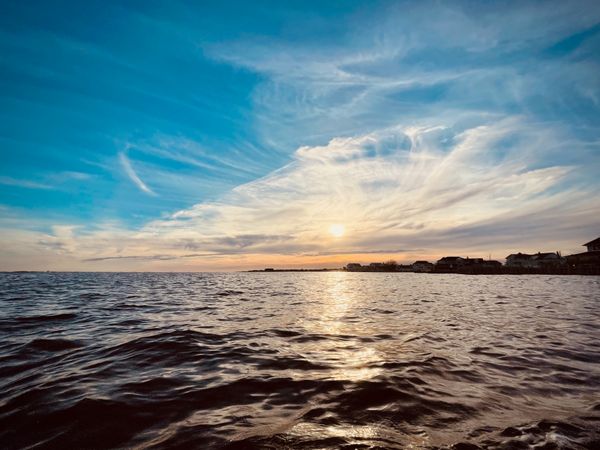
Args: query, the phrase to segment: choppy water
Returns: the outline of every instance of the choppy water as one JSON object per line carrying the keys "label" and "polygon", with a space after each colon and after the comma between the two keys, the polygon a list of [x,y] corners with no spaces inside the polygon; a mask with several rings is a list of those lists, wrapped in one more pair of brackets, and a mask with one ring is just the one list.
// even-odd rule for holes
{"label": "choppy water", "polygon": [[556,276],[473,276],[428,274],[340,273],[141,274],[0,274],[0,448],[102,448],[111,447],[174,448],[422,448],[453,446],[458,449],[483,448],[600,448],[600,277]]}

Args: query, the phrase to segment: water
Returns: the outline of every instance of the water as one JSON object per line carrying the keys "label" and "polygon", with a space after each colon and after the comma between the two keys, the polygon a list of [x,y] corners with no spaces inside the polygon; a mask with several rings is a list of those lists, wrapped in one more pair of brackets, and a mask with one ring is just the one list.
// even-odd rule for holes
{"label": "water", "polygon": [[325,272],[321,273],[148,274],[0,274],[0,448],[257,448],[280,449],[449,447],[462,448],[600,448],[600,277],[558,276],[485,276]]}

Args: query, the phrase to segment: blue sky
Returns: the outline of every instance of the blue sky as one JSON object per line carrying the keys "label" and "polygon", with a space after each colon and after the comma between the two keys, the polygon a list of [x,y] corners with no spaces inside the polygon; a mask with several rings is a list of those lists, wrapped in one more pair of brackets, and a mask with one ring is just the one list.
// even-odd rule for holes
{"label": "blue sky", "polygon": [[[600,8],[597,2],[327,2],[3,2],[0,13],[0,268],[164,270],[194,270],[244,268],[264,262],[292,265],[335,265],[344,259],[394,257],[401,260],[453,251],[502,256],[512,249],[577,251],[580,244],[600,235],[600,180]],[[326,234],[331,224],[343,224],[348,233],[335,239]]]}

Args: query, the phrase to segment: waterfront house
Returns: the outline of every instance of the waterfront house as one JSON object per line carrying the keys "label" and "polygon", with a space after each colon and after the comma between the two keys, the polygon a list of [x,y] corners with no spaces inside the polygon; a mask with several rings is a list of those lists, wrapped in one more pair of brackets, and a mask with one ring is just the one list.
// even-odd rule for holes
{"label": "waterfront house", "polygon": [[350,263],[346,265],[345,269],[348,271],[360,271],[364,268],[363,267],[361,264],[357,263]]}
{"label": "waterfront house", "polygon": [[588,252],[596,251],[600,251],[600,237],[599,237],[585,244],[583,244],[587,249]]}
{"label": "waterfront house", "polygon": [[538,268],[546,269],[549,268],[556,268],[561,266],[565,264],[565,259],[561,256],[559,252],[549,253],[539,253],[533,256],[534,260],[536,263]]}
{"label": "waterfront house", "polygon": [[479,265],[483,264],[484,261],[483,258],[471,258],[467,257],[464,261],[464,265],[468,266],[475,265]]}
{"label": "waterfront house", "polygon": [[502,263],[498,261],[494,260],[484,260],[482,264],[484,267],[492,269],[499,270],[502,268]]}
{"label": "waterfront house", "polygon": [[531,257],[534,255],[525,254],[520,252],[515,254],[511,254],[506,257],[506,267],[530,268],[534,267],[535,264]]}
{"label": "waterfront house", "polygon": [[412,270],[415,272],[419,272],[423,273],[432,272],[434,268],[434,264],[431,263],[427,261],[421,260],[412,264]]}
{"label": "waterfront house", "polygon": [[492,260],[485,260],[482,258],[466,258],[463,265],[456,270],[458,273],[471,274],[493,274],[502,272],[502,265],[500,262]]}
{"label": "waterfront house", "polygon": [[565,259],[557,252],[547,252],[543,253],[539,252],[536,254],[525,254],[520,252],[515,254],[511,254],[506,257],[506,267],[519,268],[542,269],[559,267],[565,263]]}
{"label": "waterfront house", "polygon": [[587,251],[579,254],[568,255],[566,258],[570,273],[587,274],[600,274],[600,238],[597,238],[583,245],[587,248]]}
{"label": "waterfront house", "polygon": [[590,251],[577,254],[569,255],[566,258],[570,272],[572,273],[585,274],[593,274],[600,275],[600,249],[595,251]]}
{"label": "waterfront house", "polygon": [[465,265],[465,258],[454,256],[448,256],[442,258],[436,262],[435,269],[438,271],[450,271],[455,270]]}

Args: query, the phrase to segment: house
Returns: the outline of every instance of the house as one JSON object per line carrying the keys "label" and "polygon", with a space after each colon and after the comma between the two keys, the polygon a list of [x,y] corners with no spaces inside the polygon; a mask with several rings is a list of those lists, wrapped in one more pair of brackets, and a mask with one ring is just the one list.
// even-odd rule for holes
{"label": "house", "polygon": [[368,267],[368,271],[383,272],[392,272],[399,271],[400,267],[395,260],[391,260],[386,262],[378,262],[370,263]]}
{"label": "house", "polygon": [[483,261],[482,265],[487,268],[495,269],[497,270],[502,268],[502,263],[498,261],[494,260],[487,260]]}
{"label": "house", "polygon": [[348,271],[361,271],[363,267],[362,266],[361,264],[357,263],[350,263],[346,265],[345,269]]}
{"label": "house", "polygon": [[600,249],[595,251],[590,251],[577,254],[569,255],[566,258],[570,273],[585,274],[591,274],[600,275]]}
{"label": "house", "polygon": [[554,253],[543,253],[539,252],[536,254],[525,254],[520,252],[516,254],[511,254],[506,257],[506,267],[519,268],[542,269],[555,268],[564,264],[565,260],[558,252]]}
{"label": "house", "polygon": [[378,262],[374,262],[369,264],[366,268],[366,270],[373,272],[381,272],[386,271],[386,266],[384,263]]}
{"label": "house", "polygon": [[586,246],[588,252],[596,251],[600,251],[600,237],[582,245],[585,246]]}
{"label": "house", "polygon": [[425,273],[434,271],[433,270],[434,266],[435,265],[427,261],[421,260],[412,264],[412,270],[415,272]]}
{"label": "house", "polygon": [[483,264],[484,261],[483,258],[471,258],[467,257],[464,261],[464,265],[470,266],[473,265],[479,265]]}
{"label": "house", "polygon": [[449,257],[444,257],[437,261],[435,266],[436,270],[440,271],[444,271],[455,270],[465,265],[465,259],[461,257],[453,256],[447,256]]}
{"label": "house", "polygon": [[506,267],[530,268],[534,267],[535,263],[532,258],[533,255],[525,254],[520,252],[515,254],[511,254],[506,257]]}
{"label": "house", "polygon": [[559,252],[553,253],[539,253],[533,256],[535,262],[538,268],[556,268],[561,266],[565,264],[565,259],[561,256]]}
{"label": "house", "polygon": [[485,260],[482,258],[470,258],[468,257],[463,259],[461,263],[450,271],[466,274],[490,274],[501,273],[502,269],[502,265],[500,262],[491,260]]}

